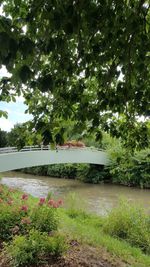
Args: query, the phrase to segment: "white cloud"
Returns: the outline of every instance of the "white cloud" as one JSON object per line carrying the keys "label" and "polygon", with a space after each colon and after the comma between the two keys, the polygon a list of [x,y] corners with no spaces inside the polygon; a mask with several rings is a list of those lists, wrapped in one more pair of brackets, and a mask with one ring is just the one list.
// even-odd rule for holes
{"label": "white cloud", "polygon": [[0,118],[0,129],[5,131],[9,131],[8,132],[12,129],[10,128],[13,128],[14,125],[13,124],[10,120],[4,118]]}
{"label": "white cloud", "polygon": [[0,69],[0,77],[4,77],[3,76],[7,77],[11,77],[11,75],[7,70],[5,66],[3,65]]}
{"label": "white cloud", "polygon": [[23,123],[27,121],[32,119],[32,115],[30,114],[25,114],[25,110],[27,109],[27,106],[22,103],[23,98],[22,97],[18,99],[20,100],[16,102],[10,102],[8,103],[4,102],[0,102],[0,110],[2,110],[7,111],[8,117],[8,119],[0,118],[0,128],[6,131],[10,131],[10,130],[15,124],[19,123]]}
{"label": "white cloud", "polygon": [[3,11],[3,7],[1,5],[0,7],[0,15],[4,15]]}
{"label": "white cloud", "polygon": [[16,102],[23,103],[24,103],[25,99],[23,96],[19,96],[19,98],[17,95],[16,100]]}

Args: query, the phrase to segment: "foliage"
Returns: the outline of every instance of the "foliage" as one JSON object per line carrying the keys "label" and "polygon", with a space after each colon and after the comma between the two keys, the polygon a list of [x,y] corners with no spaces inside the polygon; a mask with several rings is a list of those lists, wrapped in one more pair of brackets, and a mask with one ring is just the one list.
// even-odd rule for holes
{"label": "foliage", "polygon": [[40,135],[40,134],[34,132],[30,127],[30,123],[28,122],[20,124],[18,124],[14,125],[14,126],[8,134],[7,132],[7,145],[10,146],[17,146],[19,150],[25,146],[35,145],[39,145],[41,143],[42,139]]}
{"label": "foliage", "polygon": [[[57,209],[58,215],[61,219],[59,225],[59,233],[50,233],[49,237],[47,233],[41,233],[33,228],[28,228],[28,231],[22,233],[20,232],[13,234],[13,240],[3,247],[6,248],[6,256],[8,260],[8,252],[12,266],[17,267],[18,265],[27,266],[32,264],[42,265],[44,260],[46,265],[48,260],[51,264],[51,257],[62,254],[66,248],[66,244],[64,238],[64,234],[70,240],[76,240],[82,244],[87,244],[91,246],[102,248],[102,251],[105,252],[105,248],[109,252],[110,262],[114,261],[115,254],[120,264],[120,259],[132,266],[141,266],[150,267],[150,257],[142,252],[141,249],[129,244],[130,241],[125,241],[120,238],[113,237],[103,232],[103,228],[105,225],[106,218],[97,216],[93,214],[86,214],[84,209],[80,209],[82,202],[80,198],[76,199],[75,194],[70,197],[71,203],[68,203],[69,199],[65,201],[70,205],[69,209],[73,208],[75,213],[68,213],[68,210],[62,209]],[[25,203],[29,206],[28,212],[38,205],[38,207],[46,206],[51,199],[46,199],[42,198],[38,200],[11,188],[9,190],[6,186],[1,186],[1,196],[4,202],[0,202],[4,209],[8,205],[7,201],[7,197],[9,194],[13,198],[15,206]],[[149,217],[137,207],[136,210],[140,210],[139,214],[141,219],[139,225],[143,224],[143,234],[145,227],[145,222],[149,223]],[[137,240],[137,223],[132,236],[132,243]],[[135,214],[134,218],[137,218],[135,213],[131,210],[130,217]],[[30,221],[24,220],[24,224]],[[32,226],[31,222],[28,226]],[[147,217],[148,221],[144,219]],[[149,253],[148,249],[146,253]]]}
{"label": "foliage", "polygon": [[17,202],[16,205],[13,205],[12,195],[13,193],[2,186],[0,186],[0,239],[5,240],[9,239],[11,238],[13,234],[13,230],[15,226],[19,224],[21,220],[22,215],[21,217],[20,211]]}
{"label": "foliage", "polygon": [[35,207],[32,214],[31,215],[32,226],[36,229],[41,232],[45,232],[49,233],[54,230],[57,230],[58,224],[58,216],[55,208],[46,206],[44,205],[41,206]]}
{"label": "foliage", "polygon": [[13,189],[7,189],[6,187],[0,186],[0,215],[1,213],[0,220],[0,240],[7,240],[12,239],[13,236],[17,234],[27,234],[29,230],[33,229],[37,229],[38,231],[43,232],[49,233],[53,231],[53,230],[57,230],[59,220],[58,215],[57,208],[59,208],[63,203],[61,199],[57,200],[51,199],[40,198],[38,202],[34,203],[34,205],[30,203],[30,200],[27,194],[24,194],[13,192]]}
{"label": "foliage", "polygon": [[139,152],[140,151],[138,151],[133,154],[131,154],[127,149],[123,149],[120,145],[120,147],[116,147],[112,149],[110,153],[111,161],[112,161],[110,167],[109,165],[109,170],[112,177],[112,182],[131,186],[139,186],[142,188],[149,188],[150,186],[150,149],[143,150]]}
{"label": "foliage", "polygon": [[104,231],[109,234],[116,237],[127,240],[130,244],[139,247],[144,251],[150,254],[150,220],[149,215],[146,215],[142,208],[141,208],[130,203],[125,201],[121,201],[119,207],[113,210],[112,210],[108,216],[105,221],[105,225],[103,227]]}
{"label": "foliage", "polygon": [[19,211],[16,209],[6,205],[4,206],[1,202],[0,207],[0,239],[5,240],[7,240],[11,238],[13,234],[13,230],[16,225],[20,224],[21,217]]}
{"label": "foliage", "polygon": [[90,183],[94,183],[96,184],[110,180],[109,174],[107,169],[104,168],[104,166],[99,166],[92,164],[56,164],[54,165],[45,166],[41,166],[35,167],[22,169],[23,172],[38,175],[43,175],[52,177],[78,179],[84,182]]}
{"label": "foliage", "polygon": [[65,178],[72,178],[72,179],[76,178],[77,174],[77,168],[78,170],[77,164],[53,164],[55,165],[50,165],[40,166],[28,168],[22,169],[23,172],[28,173],[34,174],[37,175],[41,175],[54,177]]}
{"label": "foliage", "polygon": [[49,165],[47,169],[47,174],[48,176],[57,177],[70,178],[75,179],[77,177],[77,173],[78,165],[76,164],[56,164],[58,165],[54,164],[56,165]]}
{"label": "foliage", "polygon": [[90,164],[91,165],[86,164],[88,165],[80,165],[78,169],[78,177],[83,181],[87,183],[89,183],[98,184],[109,180],[109,174],[107,170],[104,166],[100,165]]}
{"label": "foliage", "polygon": [[7,132],[3,131],[0,129],[0,147],[5,147],[7,144]]}
{"label": "foliage", "polygon": [[97,140],[101,138],[101,129],[108,131],[114,136],[121,136],[130,148],[147,146],[147,122],[138,122],[137,116],[149,116],[150,84],[149,59],[150,27],[149,23],[150,15],[149,0],[115,1],[111,0],[105,1],[88,0],[84,1],[49,1],[45,0],[17,1],[1,0],[1,6],[4,12],[0,17],[0,64],[6,66],[7,70],[11,73],[11,77],[2,77],[0,84],[0,100],[6,101],[15,100],[15,95],[23,92],[29,113],[34,114],[33,126],[37,132],[41,133],[45,142],[63,143],[66,126],[62,123],[70,120],[75,121],[76,126],[82,134],[86,132],[94,132]]}
{"label": "foliage", "polygon": [[[71,214],[64,210],[59,210],[61,218],[62,218],[60,227],[60,231],[67,236],[72,239],[77,240],[83,244],[88,244],[95,247],[101,248],[110,252],[113,258],[110,262],[114,262],[114,257],[116,256],[120,259],[128,265],[131,266],[141,266],[150,267],[150,256],[141,251],[141,249],[132,245],[126,241],[120,238],[114,237],[103,231],[103,227],[105,226],[106,217],[100,217],[93,214],[89,214],[82,216],[81,212],[78,210],[79,204],[76,208],[76,212],[75,216],[70,216]],[[120,264],[120,260],[117,265],[118,267]],[[107,259],[108,261],[108,256]]]}
{"label": "foliage", "polygon": [[16,236],[13,240],[11,244],[7,246],[7,252],[8,252],[10,257],[11,257],[12,266],[16,267],[19,266],[31,266],[31,264],[37,264],[42,262],[43,261],[47,262],[49,256],[59,256],[66,250],[66,246],[65,242],[64,237],[60,235],[56,235],[51,237],[46,234],[47,233],[42,233],[36,230],[31,230],[28,236]]}

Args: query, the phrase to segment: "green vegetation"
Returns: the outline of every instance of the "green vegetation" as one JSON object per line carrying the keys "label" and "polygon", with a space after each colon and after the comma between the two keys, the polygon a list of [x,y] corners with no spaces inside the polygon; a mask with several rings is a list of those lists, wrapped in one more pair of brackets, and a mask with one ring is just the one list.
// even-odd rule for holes
{"label": "green vegetation", "polygon": [[32,264],[36,264],[44,262],[46,262],[46,258],[48,258],[50,254],[51,255],[56,257],[61,255],[66,249],[65,245],[65,241],[64,237],[60,235],[56,235],[52,237],[49,237],[46,233],[42,233],[38,231],[33,229],[34,230],[30,230],[27,236],[23,235],[15,236],[11,244],[6,247],[7,251],[7,252],[12,258],[12,263],[11,261],[12,266],[29,266]]}
{"label": "green vegetation", "polygon": [[106,220],[103,228],[104,232],[110,235],[115,237],[119,237],[120,239],[127,240],[127,242],[134,246],[140,247],[143,251],[149,254],[150,254],[150,216],[146,214],[143,210],[143,209],[125,201],[121,201],[119,207],[111,211]]}
{"label": "green vegetation", "polygon": [[[4,257],[6,257],[10,260],[11,266],[30,266],[30,264],[40,264],[46,262],[63,254],[69,247],[69,240],[76,240],[82,245],[87,244],[94,247],[107,249],[111,262],[111,257],[115,257],[123,261],[125,266],[144,267],[150,267],[150,216],[146,214],[142,209],[125,200],[120,202],[119,206],[113,210],[105,217],[101,217],[91,214],[87,214],[81,206],[77,210],[78,201],[73,195],[66,200],[68,205],[66,210],[60,207],[60,201],[47,198],[36,199],[31,197],[16,190],[9,189],[5,186],[1,186],[0,200],[0,211],[1,215],[0,230],[1,237],[0,240],[5,242],[2,252]],[[43,227],[42,221],[45,221],[46,227]],[[12,215],[9,215],[12,208]],[[8,219],[5,217],[8,212]],[[39,217],[42,213],[42,219]],[[8,226],[3,228],[4,224]],[[13,215],[15,213],[15,219]]]}
{"label": "green vegetation", "polygon": [[143,188],[150,188],[150,149],[140,150],[142,151],[137,151],[133,154],[126,149],[121,147],[120,148],[118,147],[118,148],[113,150],[113,148],[110,150],[111,164],[109,167],[109,172],[112,178],[112,182],[129,186],[137,186]]}
{"label": "green vegetation", "polygon": [[5,186],[0,186],[0,242],[5,241],[4,251],[8,256],[11,266],[29,266],[33,263],[37,264],[43,261],[47,261],[50,257],[55,258],[61,255],[66,249],[66,242],[64,236],[58,232],[58,225],[59,221],[58,210],[63,201],[59,200],[41,198],[38,200],[33,198],[14,189],[10,189]]}
{"label": "green vegetation", "polygon": [[2,131],[0,128],[0,148],[3,147],[7,146],[7,132],[6,131]]}
{"label": "green vegetation", "polygon": [[102,166],[91,164],[54,164],[56,165],[41,166],[29,168],[22,169],[21,171],[25,173],[28,173],[36,175],[41,175],[53,177],[64,178],[74,179],[78,179],[84,182],[97,184],[105,181],[105,179],[109,179],[110,178],[106,176],[109,175],[107,170],[104,169],[104,166]]}
{"label": "green vegetation", "polygon": [[[73,121],[81,134],[94,133],[97,140],[101,138],[101,130],[106,131],[117,137],[121,137],[130,148],[140,148],[148,145],[148,124],[150,93],[150,66],[149,55],[150,33],[150,9],[148,0],[116,1],[112,0],[106,1],[87,0],[81,1],[62,1],[32,0],[28,1],[18,0],[13,1],[1,0],[0,5],[3,12],[0,18],[0,66],[5,66],[11,75],[7,77],[2,77],[0,81],[0,101],[15,101],[16,95],[23,94],[28,108],[27,112],[33,115],[32,129],[41,134],[45,142],[63,143],[67,122]],[[6,112],[0,111],[0,116],[6,116]],[[137,120],[142,116],[146,117],[144,121]]]}
{"label": "green vegetation", "polygon": [[114,237],[103,231],[103,227],[105,226],[105,218],[100,218],[93,215],[88,215],[78,210],[76,213],[76,217],[74,217],[74,211],[73,213],[73,217],[70,213],[69,216],[62,211],[63,221],[61,221],[61,226],[62,232],[70,236],[71,238],[79,240],[82,244],[86,243],[92,246],[107,248],[105,249],[114,255],[118,257],[128,264],[126,266],[143,267],[149,267],[150,263],[150,256],[144,253],[143,253],[141,249],[132,245],[132,247],[126,240]]}

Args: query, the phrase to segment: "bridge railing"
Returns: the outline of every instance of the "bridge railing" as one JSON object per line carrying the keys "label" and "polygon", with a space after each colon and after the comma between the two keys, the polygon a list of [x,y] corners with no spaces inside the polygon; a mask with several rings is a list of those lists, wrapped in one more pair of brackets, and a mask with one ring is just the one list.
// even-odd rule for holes
{"label": "bridge railing", "polygon": [[97,149],[93,147],[64,147],[58,146],[54,149],[51,148],[50,145],[45,146],[43,145],[40,146],[38,145],[34,146],[26,146],[19,150],[17,147],[8,147],[0,148],[0,154],[11,153],[16,152],[20,153],[21,152],[33,151],[48,150],[54,151],[65,150],[81,150],[99,151],[105,151],[102,149]]}

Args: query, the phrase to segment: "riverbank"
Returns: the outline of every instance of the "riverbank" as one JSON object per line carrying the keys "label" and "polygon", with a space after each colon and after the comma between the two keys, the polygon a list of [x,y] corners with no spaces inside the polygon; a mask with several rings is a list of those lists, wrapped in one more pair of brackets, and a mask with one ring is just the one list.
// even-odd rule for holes
{"label": "riverbank", "polygon": [[[127,203],[121,203],[120,209],[114,209],[107,218],[94,215],[88,214],[82,209],[76,206],[75,201],[68,200],[68,209],[65,209],[59,205],[57,207],[53,204],[62,203],[59,199],[53,199],[50,193],[46,199],[37,199],[11,188],[5,186],[1,186],[0,221],[0,226],[1,254],[1,267],[24,266],[34,266],[37,259],[36,266],[68,266],[72,267],[79,266],[83,266],[87,267],[98,266],[109,267],[114,266],[118,267],[125,266],[133,266],[137,267],[144,266],[150,267],[150,231],[149,233],[150,225],[146,224],[148,216],[140,209]],[[46,244],[52,238],[56,248],[50,251],[50,247],[52,248],[52,244],[48,246],[49,250],[45,252],[45,245],[39,245],[41,241],[44,242],[46,237]],[[109,224],[110,219],[115,230],[116,225],[118,231],[113,232]],[[42,251],[47,254],[42,254],[42,258],[45,262],[41,263],[41,255],[38,249],[42,247]],[[29,256],[31,264],[25,264],[25,261]],[[21,262],[17,265],[17,260],[23,257]],[[50,214],[48,222],[46,214]],[[123,235],[119,229],[119,223],[121,227]],[[36,234],[33,235],[33,229],[37,231]],[[56,229],[49,229],[50,225]],[[38,243],[35,243],[36,240],[38,234]],[[122,216],[119,211],[123,210]],[[59,246],[57,241],[59,236]],[[2,241],[6,242],[5,246]],[[129,230],[133,230],[128,234]],[[32,243],[34,240],[34,248]],[[36,248],[35,244],[39,244]],[[27,241],[24,244],[23,240]],[[24,207],[22,211],[21,207]],[[47,223],[51,221],[51,224]],[[27,243],[29,246],[27,249]]]}

